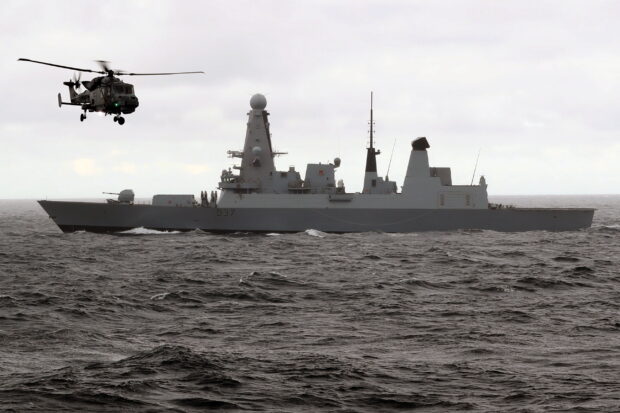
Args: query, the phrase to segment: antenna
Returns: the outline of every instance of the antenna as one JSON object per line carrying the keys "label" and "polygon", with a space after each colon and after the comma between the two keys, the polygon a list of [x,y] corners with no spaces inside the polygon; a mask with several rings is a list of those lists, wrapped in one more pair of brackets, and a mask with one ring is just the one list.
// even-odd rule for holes
{"label": "antenna", "polygon": [[473,181],[475,176],[476,171],[479,159],[481,150],[479,149],[477,156],[477,157],[473,174],[472,173],[472,178],[470,184],[470,186],[473,185]]}
{"label": "antenna", "polygon": [[389,172],[391,165],[392,160],[395,147],[396,139],[395,137],[393,144],[393,145],[389,162],[386,174],[386,181],[389,180]]}
{"label": "antenna", "polygon": [[370,147],[371,149],[374,148],[373,143],[373,132],[374,128],[373,113],[373,93],[371,90],[371,98],[370,117]]}

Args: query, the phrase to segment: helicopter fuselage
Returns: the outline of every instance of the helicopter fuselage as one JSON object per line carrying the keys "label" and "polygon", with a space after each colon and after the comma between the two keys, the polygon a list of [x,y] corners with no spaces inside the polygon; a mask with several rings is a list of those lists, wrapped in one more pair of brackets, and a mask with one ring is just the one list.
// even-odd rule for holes
{"label": "helicopter fuselage", "polygon": [[83,84],[86,90],[80,93],[76,92],[74,86],[71,82],[64,82],[69,88],[71,104],[81,106],[82,110],[92,112],[102,112],[106,114],[112,114],[116,115],[133,113],[139,104],[137,96],[135,95],[133,85],[124,82],[116,77],[107,76],[95,77],[90,81],[84,81]]}

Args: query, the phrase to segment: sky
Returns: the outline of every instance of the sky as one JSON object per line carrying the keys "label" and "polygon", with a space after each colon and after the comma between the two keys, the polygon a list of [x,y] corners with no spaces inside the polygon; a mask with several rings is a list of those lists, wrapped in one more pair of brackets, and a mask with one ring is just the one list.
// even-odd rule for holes
{"label": "sky", "polygon": [[[243,148],[250,97],[256,92],[266,95],[274,149],[289,153],[276,159],[276,168],[286,171],[291,164],[304,174],[306,164],[342,159],[337,175],[351,192],[362,188],[368,130],[370,91],[374,91],[375,140],[380,151],[378,171],[402,185],[413,138],[427,136],[431,166],[452,167],[453,184],[470,184],[479,154],[475,179],[484,174],[490,195],[527,194],[620,194],[620,3],[616,1],[387,1],[47,1],[3,0],[0,4],[0,88],[0,199],[103,198],[102,192],[132,188],[140,199],[159,193],[197,194],[216,189],[221,172],[236,163],[225,152]],[[73,71],[16,61],[20,57],[97,70],[96,60],[109,60],[113,68],[135,72],[204,70],[204,75],[124,78],[133,85],[141,104],[123,126],[91,112],[82,124],[78,107],[57,108],[57,92],[68,100],[68,89],[61,83],[73,77]]]}

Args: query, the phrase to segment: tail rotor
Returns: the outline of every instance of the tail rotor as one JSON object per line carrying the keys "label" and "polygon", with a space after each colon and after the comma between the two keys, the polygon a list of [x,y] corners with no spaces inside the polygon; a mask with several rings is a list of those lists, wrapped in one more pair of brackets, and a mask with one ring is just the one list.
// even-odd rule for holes
{"label": "tail rotor", "polygon": [[80,89],[81,85],[81,72],[76,73],[78,74],[74,73],[74,74],[71,82],[73,83],[76,89]]}
{"label": "tail rotor", "polygon": [[73,83],[75,83],[75,88],[78,89],[82,86],[82,82],[79,81],[82,80],[82,72],[78,72],[76,75],[74,72],[73,77]]}
{"label": "tail rotor", "polygon": [[78,74],[74,73],[71,79],[67,82],[62,82],[67,86],[72,87],[76,89],[80,89],[82,83],[81,82],[81,73]]}

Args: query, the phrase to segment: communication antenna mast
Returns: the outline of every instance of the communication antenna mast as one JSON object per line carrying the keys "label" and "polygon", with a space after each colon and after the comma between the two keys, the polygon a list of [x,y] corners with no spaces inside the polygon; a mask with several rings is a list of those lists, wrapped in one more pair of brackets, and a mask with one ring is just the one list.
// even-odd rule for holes
{"label": "communication antenna mast", "polygon": [[370,117],[370,148],[372,149],[374,148],[373,143],[374,122],[373,119],[373,93],[371,90],[371,98]]}
{"label": "communication antenna mast", "polygon": [[376,155],[380,154],[380,150],[375,150],[374,145],[374,130],[373,107],[373,93],[371,90],[371,97],[370,120],[369,124],[370,126],[369,133],[370,139],[369,146],[367,149],[367,156],[365,172],[370,173],[377,173],[376,160]]}
{"label": "communication antenna mast", "polygon": [[472,176],[471,183],[470,181],[470,186],[473,185],[473,182],[477,168],[478,163],[480,155],[481,150],[479,149],[477,156],[477,158],[475,164],[474,170]]}
{"label": "communication antenna mast", "polygon": [[394,139],[393,145],[392,149],[388,166],[386,174],[386,181],[390,180],[389,179],[389,172],[391,165],[392,160],[395,147],[396,139]]}

